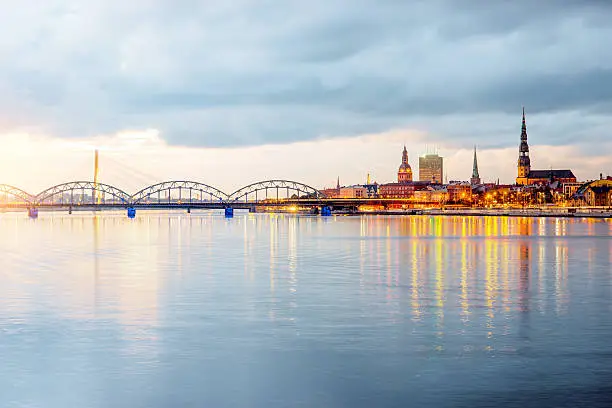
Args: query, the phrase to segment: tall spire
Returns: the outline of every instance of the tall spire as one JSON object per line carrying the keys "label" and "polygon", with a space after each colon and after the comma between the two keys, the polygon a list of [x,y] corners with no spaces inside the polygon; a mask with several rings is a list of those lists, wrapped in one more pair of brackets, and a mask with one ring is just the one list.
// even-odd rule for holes
{"label": "tall spire", "polygon": [[336,189],[339,190],[340,190],[340,188],[339,175],[337,179],[337,184]]}
{"label": "tall spire", "polygon": [[477,159],[477,155],[476,146],[474,146],[473,168],[472,176],[470,180],[471,185],[476,185],[481,183],[481,180],[479,174]]}
{"label": "tall spire", "polygon": [[522,117],[521,139],[519,147],[518,170],[517,178],[516,180],[517,184],[525,185],[529,183],[530,164],[529,149],[527,138],[526,122],[525,117],[525,109],[523,106]]}
{"label": "tall spire", "polygon": [[521,141],[527,142],[526,120],[525,117],[525,109],[523,105],[522,116],[522,124],[521,137]]}

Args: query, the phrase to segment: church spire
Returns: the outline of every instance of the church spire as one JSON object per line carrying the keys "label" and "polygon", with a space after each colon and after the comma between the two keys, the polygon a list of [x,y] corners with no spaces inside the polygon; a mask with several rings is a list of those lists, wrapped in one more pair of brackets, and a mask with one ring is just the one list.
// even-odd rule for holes
{"label": "church spire", "polygon": [[340,190],[340,188],[339,175],[337,179],[337,184],[336,189],[339,190]]}
{"label": "church spire", "polygon": [[530,164],[529,149],[527,138],[526,122],[525,117],[525,109],[523,106],[522,117],[522,124],[521,133],[519,149],[518,168],[518,172],[516,182],[521,185],[525,185],[529,183]]}
{"label": "church spire", "polygon": [[526,128],[525,109],[523,105],[522,116],[522,123],[521,138],[521,142],[523,142],[527,143],[527,133]]}
{"label": "church spire", "polygon": [[470,181],[472,185],[476,185],[481,183],[481,180],[479,174],[477,159],[477,155],[476,146],[474,146],[473,168],[472,176]]}

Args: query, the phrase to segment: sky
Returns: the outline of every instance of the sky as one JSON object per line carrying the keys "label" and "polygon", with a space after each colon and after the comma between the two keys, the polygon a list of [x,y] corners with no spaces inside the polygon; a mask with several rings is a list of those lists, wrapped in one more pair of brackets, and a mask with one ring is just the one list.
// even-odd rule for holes
{"label": "sky", "polygon": [[178,178],[203,182],[228,192],[262,179],[292,179],[317,187],[333,186],[338,176],[343,184],[364,183],[368,173],[379,183],[394,181],[405,143],[414,172],[418,175],[418,156],[436,149],[445,159],[445,172],[448,180],[467,180],[471,174],[473,145],[478,145],[481,178],[510,183],[515,179],[522,106],[526,109],[533,168],[571,168],[581,181],[612,173],[612,24],[612,1],[580,0],[490,2],[482,0],[309,0],[170,1],[166,0],[0,1],[0,183],[13,184],[33,193],[60,182],[93,178],[93,149],[100,149],[101,180],[132,192],[151,183]]}

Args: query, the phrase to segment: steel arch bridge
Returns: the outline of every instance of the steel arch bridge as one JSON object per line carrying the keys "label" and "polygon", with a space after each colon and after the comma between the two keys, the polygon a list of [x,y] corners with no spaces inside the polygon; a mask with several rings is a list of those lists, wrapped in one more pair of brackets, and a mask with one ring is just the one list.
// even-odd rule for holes
{"label": "steel arch bridge", "polygon": [[[74,182],[64,183],[49,188],[36,195],[34,203],[41,206],[48,205],[67,205],[71,206],[82,205],[97,205],[104,204],[129,205],[131,196],[124,191],[113,186],[101,183],[97,183],[86,181],[76,181]],[[90,192],[91,196],[87,196],[86,192]],[[99,196],[100,202],[96,201]],[[67,197],[66,193],[71,193]],[[107,199],[109,195],[111,199]]]}
{"label": "steel arch bridge", "polygon": [[20,203],[32,203],[35,201],[35,197],[21,189],[13,186],[4,184],[0,184],[0,195],[4,195],[6,197],[8,203],[8,196],[10,196],[22,200]]}
{"label": "steel arch bridge", "polygon": [[[214,203],[225,203],[228,198],[227,194],[220,190],[212,186],[194,181],[167,181],[144,188],[130,197],[130,205],[164,204],[171,205],[195,204]],[[174,191],[175,195],[178,191],[178,196],[171,197]],[[162,201],[162,193],[164,193],[164,198]]]}
{"label": "steel arch bridge", "polygon": [[[250,184],[239,189],[230,194],[228,198],[228,204],[242,202],[251,203],[258,203],[272,200],[277,202],[285,200],[297,200],[302,199],[317,200],[326,198],[324,194],[317,189],[306,184],[298,182],[286,180],[268,180]],[[272,190],[272,196],[267,195]],[[249,200],[249,197],[254,198],[254,200]]]}
{"label": "steel arch bridge", "polygon": [[[13,186],[0,184],[0,205],[34,208],[40,207],[57,208],[108,208],[127,207],[166,208],[171,207],[188,208],[239,208],[255,210],[256,206],[288,206],[317,207],[326,204],[327,197],[317,189],[306,184],[294,181],[277,179],[256,182],[243,187],[228,195],[221,190],[210,185],[194,181],[165,181],[144,188],[134,194],[130,194],[123,190],[112,185],[87,181],[75,181],[56,185],[46,189],[35,195]],[[8,196],[15,197],[9,201]],[[2,204],[3,192],[5,200]]]}

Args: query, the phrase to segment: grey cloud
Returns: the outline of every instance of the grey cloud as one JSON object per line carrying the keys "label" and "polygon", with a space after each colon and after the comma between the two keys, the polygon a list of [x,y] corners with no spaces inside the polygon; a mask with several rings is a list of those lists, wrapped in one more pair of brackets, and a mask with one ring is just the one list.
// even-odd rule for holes
{"label": "grey cloud", "polygon": [[[570,143],[581,131],[594,140],[606,137],[599,126],[589,133],[588,126],[601,120],[612,124],[612,52],[600,44],[612,41],[612,4],[604,1],[512,2],[456,1],[335,1],[287,2],[242,0],[235,2],[93,1],[77,9],[62,0],[49,1],[44,8],[34,10],[25,2],[0,19],[5,32],[0,43],[0,58],[11,62],[0,67],[0,125],[6,128],[37,129],[63,138],[113,132],[128,128],[158,128],[171,144],[221,146],[285,142],[383,131],[404,126],[435,132],[432,137],[495,144],[501,139],[487,140],[489,134],[503,132],[511,145],[520,106],[526,104],[529,113],[544,117],[565,112],[582,112],[575,120],[585,123],[563,136],[553,135],[541,142]],[[480,122],[464,129],[454,126],[461,115],[479,116]]]}

